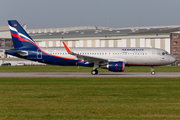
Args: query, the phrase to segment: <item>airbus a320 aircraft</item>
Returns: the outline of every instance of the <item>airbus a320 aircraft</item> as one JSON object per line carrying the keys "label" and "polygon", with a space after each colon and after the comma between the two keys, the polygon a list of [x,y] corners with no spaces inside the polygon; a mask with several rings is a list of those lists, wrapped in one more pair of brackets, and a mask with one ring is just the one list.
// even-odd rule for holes
{"label": "airbus a320 aircraft", "polygon": [[125,68],[125,66],[151,66],[151,74],[153,75],[155,74],[153,66],[157,66],[166,65],[170,64],[176,61],[176,59],[166,51],[161,49],[153,48],[131,48],[133,47],[127,48],[128,47],[122,48],[79,48],[68,48],[68,46],[63,41],[64,47],[54,48],[39,48],[34,41],[26,32],[16,20],[9,20],[8,22],[14,46],[14,49],[6,50],[5,49],[5,54],[7,54],[33,61],[37,61],[43,63],[55,65],[68,66],[79,66],[94,67],[90,74],[94,75],[98,74],[98,72],[97,68],[101,67],[102,68],[108,69],[109,71],[118,72],[123,72]]}

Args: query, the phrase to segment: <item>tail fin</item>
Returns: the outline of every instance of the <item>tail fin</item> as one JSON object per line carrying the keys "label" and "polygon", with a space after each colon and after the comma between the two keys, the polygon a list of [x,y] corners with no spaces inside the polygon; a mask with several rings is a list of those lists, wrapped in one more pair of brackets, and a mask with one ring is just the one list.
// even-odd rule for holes
{"label": "tail fin", "polygon": [[27,49],[25,48],[32,49],[36,49],[37,51],[37,46],[34,41],[27,33],[22,27],[16,20],[8,20],[9,27],[13,42],[15,50],[16,49]]}

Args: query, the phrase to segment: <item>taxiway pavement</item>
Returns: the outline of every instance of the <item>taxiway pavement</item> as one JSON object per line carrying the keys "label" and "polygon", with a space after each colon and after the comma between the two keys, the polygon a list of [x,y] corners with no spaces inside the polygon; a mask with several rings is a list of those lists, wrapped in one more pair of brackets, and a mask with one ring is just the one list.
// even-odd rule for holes
{"label": "taxiway pavement", "polygon": [[157,74],[153,75],[152,76],[150,72],[123,72],[119,73],[107,72],[101,72],[97,75],[91,75],[91,73],[89,72],[1,72],[0,75],[0,77],[108,77],[106,78],[111,77],[120,77],[118,78],[125,77],[152,77],[150,78],[161,77],[165,78],[168,77],[180,77],[180,72],[157,72],[155,73]]}

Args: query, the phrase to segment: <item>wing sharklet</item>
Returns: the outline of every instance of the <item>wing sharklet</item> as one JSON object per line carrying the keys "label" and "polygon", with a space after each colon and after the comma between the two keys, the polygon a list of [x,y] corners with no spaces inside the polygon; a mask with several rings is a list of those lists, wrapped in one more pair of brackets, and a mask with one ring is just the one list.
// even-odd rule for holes
{"label": "wing sharklet", "polygon": [[67,46],[63,40],[62,42],[65,48],[68,53],[73,53],[71,51]]}

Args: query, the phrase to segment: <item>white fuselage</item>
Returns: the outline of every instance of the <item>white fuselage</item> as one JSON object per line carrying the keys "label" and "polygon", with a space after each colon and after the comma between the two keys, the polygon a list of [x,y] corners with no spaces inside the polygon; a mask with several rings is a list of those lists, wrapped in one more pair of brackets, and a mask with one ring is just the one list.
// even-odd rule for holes
{"label": "white fuselage", "polygon": [[[97,58],[101,58],[108,59],[108,61],[124,61],[126,65],[165,65],[170,64],[176,61],[176,59],[171,55],[170,55],[164,50],[156,48],[117,48],[82,48],[78,47],[80,48],[69,48],[75,53],[77,53],[81,55],[97,57]],[[41,49],[48,53],[54,55],[68,58],[72,58],[76,59],[76,57],[67,53],[64,47],[60,48],[43,48]]]}

